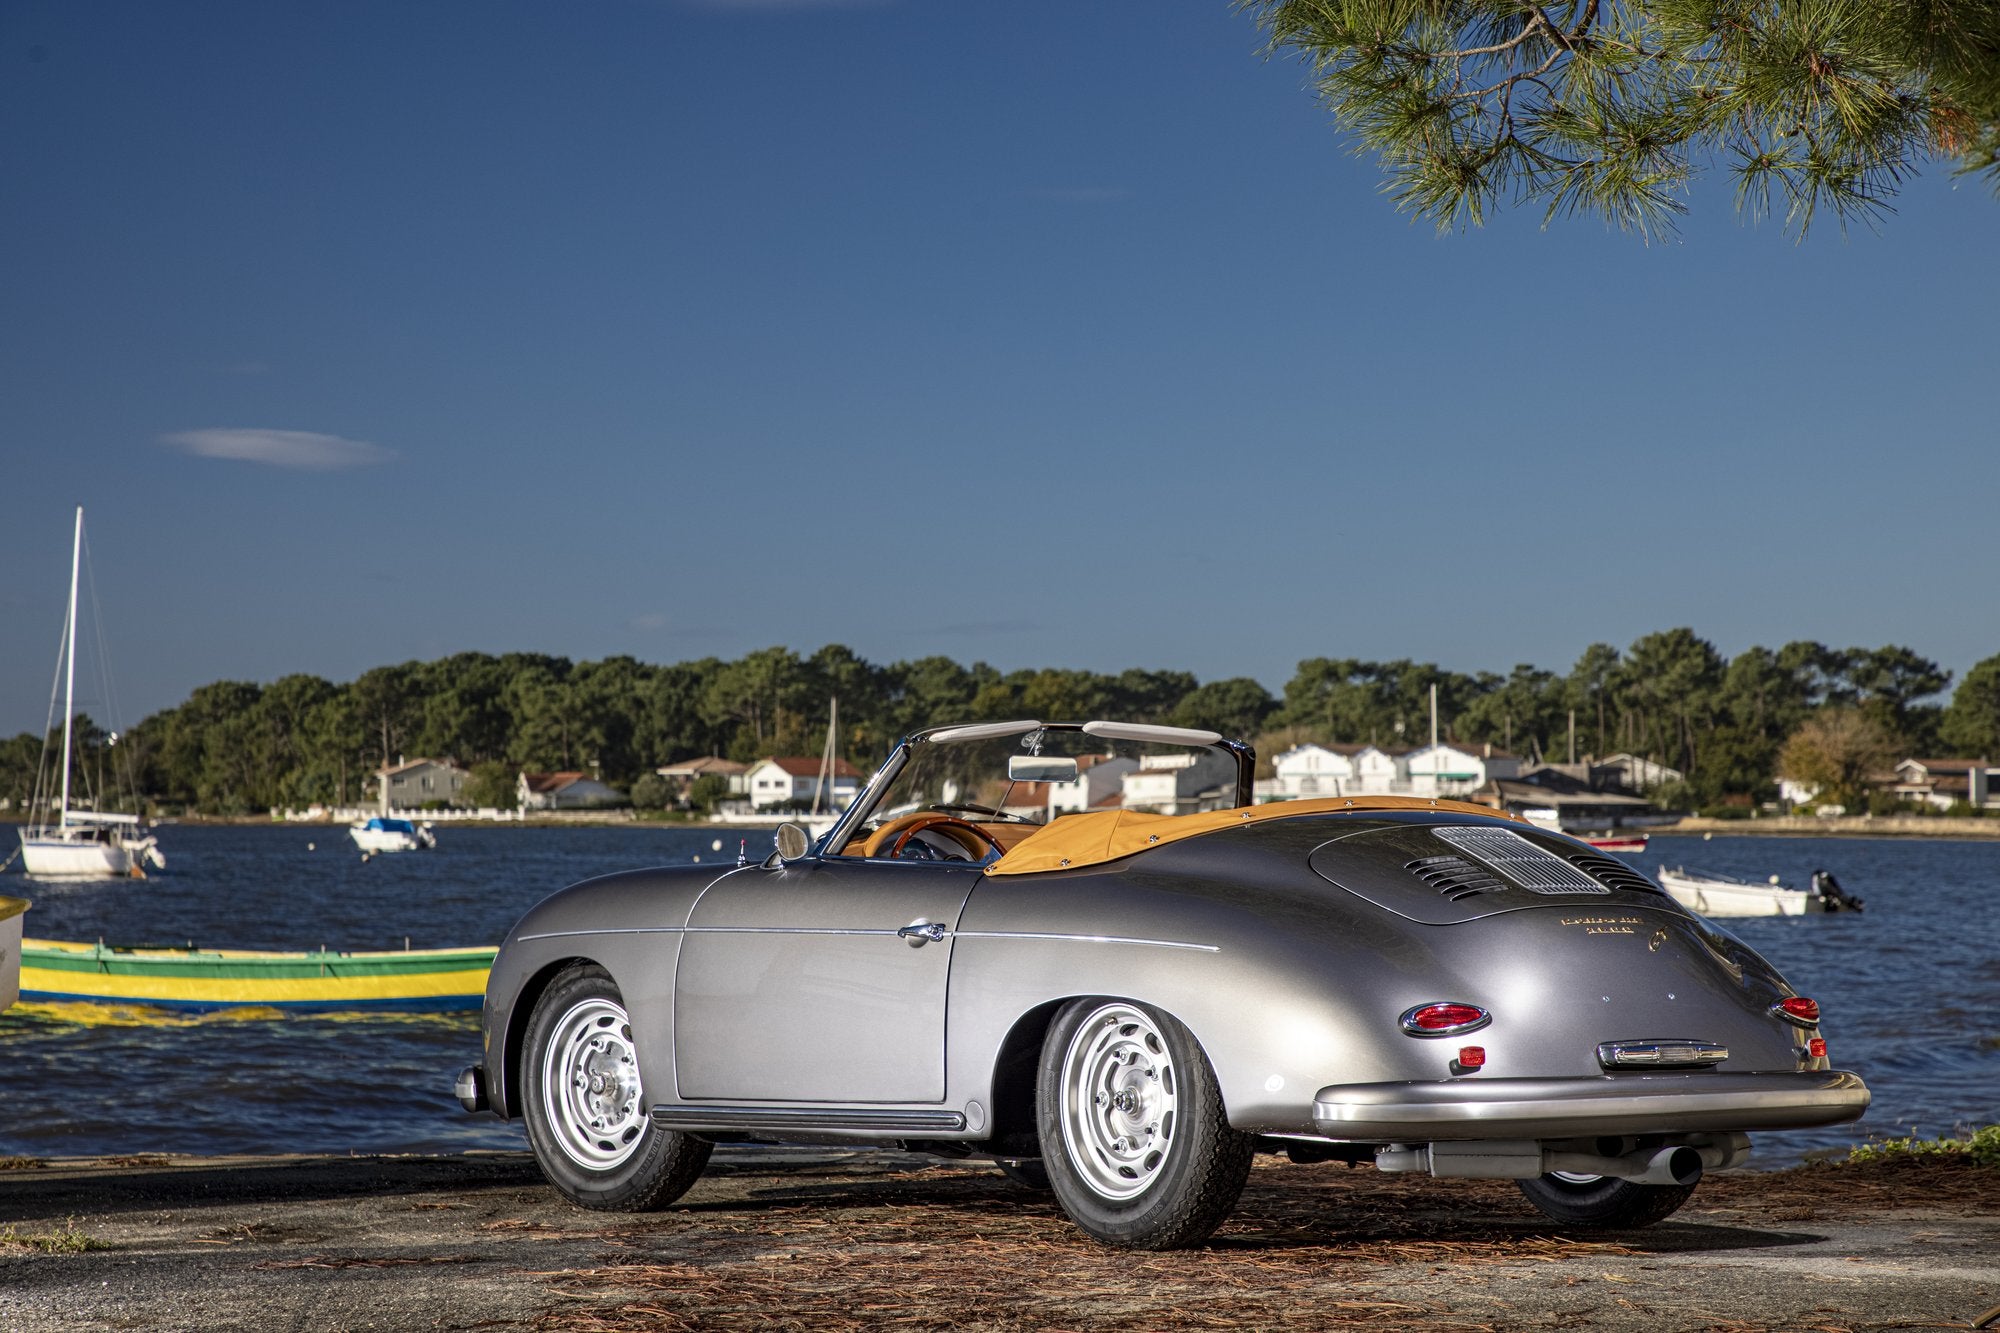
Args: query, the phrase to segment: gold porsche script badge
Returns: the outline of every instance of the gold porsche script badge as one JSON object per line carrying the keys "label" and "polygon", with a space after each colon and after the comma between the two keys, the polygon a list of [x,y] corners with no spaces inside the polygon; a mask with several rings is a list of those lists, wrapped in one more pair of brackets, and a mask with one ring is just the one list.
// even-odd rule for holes
{"label": "gold porsche script badge", "polygon": [[1568,916],[1560,918],[1561,925],[1581,928],[1586,935],[1635,935],[1637,927],[1645,924],[1642,918],[1628,916]]}

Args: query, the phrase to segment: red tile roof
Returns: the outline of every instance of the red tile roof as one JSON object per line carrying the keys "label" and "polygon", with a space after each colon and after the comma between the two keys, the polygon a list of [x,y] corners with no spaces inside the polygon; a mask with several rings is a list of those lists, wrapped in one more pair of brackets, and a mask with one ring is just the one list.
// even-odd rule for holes
{"label": "red tile roof", "polygon": [[[787,756],[768,758],[759,762],[777,765],[781,770],[794,777],[816,777],[821,770],[822,760],[817,757],[804,757]],[[859,778],[864,775],[843,760],[835,760],[833,772],[835,777]]]}
{"label": "red tile roof", "polygon": [[720,757],[705,756],[662,766],[656,771],[663,776],[698,776],[711,774],[734,775],[746,772],[750,766]]}

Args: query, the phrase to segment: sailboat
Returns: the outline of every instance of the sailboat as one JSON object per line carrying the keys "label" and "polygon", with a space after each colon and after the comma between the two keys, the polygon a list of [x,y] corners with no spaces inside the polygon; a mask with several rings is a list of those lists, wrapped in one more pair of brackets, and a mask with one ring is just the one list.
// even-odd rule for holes
{"label": "sailboat", "polygon": [[[163,869],[166,862],[151,831],[138,816],[71,808],[77,606],[83,535],[83,508],[76,509],[65,643],[58,666],[65,683],[65,709],[59,802],[56,823],[31,823],[21,831],[23,870],[29,877],[44,879],[94,879],[144,875],[144,866]],[[34,810],[46,817],[46,804],[38,788]]]}
{"label": "sailboat", "polygon": [[[838,751],[838,709],[837,696],[831,696],[829,706],[829,724],[823,747],[811,811],[803,821],[812,837],[822,836],[836,823],[841,812],[834,804],[834,782],[840,766]],[[828,808],[822,815],[822,804]]]}

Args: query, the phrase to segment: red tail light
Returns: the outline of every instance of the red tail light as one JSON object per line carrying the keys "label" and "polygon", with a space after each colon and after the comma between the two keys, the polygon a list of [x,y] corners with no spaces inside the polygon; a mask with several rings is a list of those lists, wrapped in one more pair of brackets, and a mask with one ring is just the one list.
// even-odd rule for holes
{"label": "red tail light", "polygon": [[1808,1041],[1808,1053],[1810,1058],[1817,1059],[1825,1058],[1827,1050],[1827,1044],[1824,1039],[1815,1037]]}
{"label": "red tail light", "polygon": [[1799,1026],[1810,1027],[1817,1025],[1820,1020],[1820,1007],[1817,1001],[1809,998],[1795,996],[1782,999],[1771,1008],[1775,1015]]}
{"label": "red tail light", "polygon": [[1405,1012],[1399,1020],[1403,1030],[1410,1035],[1424,1037],[1448,1036],[1476,1030],[1491,1022],[1487,1010],[1474,1005],[1451,1002],[1436,1002],[1415,1007]]}
{"label": "red tail light", "polygon": [[1474,1070],[1482,1068],[1486,1061],[1486,1050],[1480,1046],[1463,1046],[1458,1053],[1456,1063],[1461,1070]]}

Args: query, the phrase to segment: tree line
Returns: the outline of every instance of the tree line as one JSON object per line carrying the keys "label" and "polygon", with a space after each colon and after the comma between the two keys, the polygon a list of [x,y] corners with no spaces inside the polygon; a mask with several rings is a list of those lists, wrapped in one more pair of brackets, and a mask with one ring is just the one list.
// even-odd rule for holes
{"label": "tree line", "polygon": [[[877,665],[836,644],[804,655],[783,647],[661,666],[622,656],[581,662],[551,655],[470,653],[373,669],[342,685],[303,673],[265,684],[220,680],[114,738],[85,718],[77,724],[75,783],[113,809],[121,786],[150,808],[224,814],[359,801],[368,775],[405,757],[447,757],[476,770],[495,803],[506,803],[515,770],[581,770],[627,788],[661,765],[704,754],[740,760],[821,751],[831,700],[838,697],[840,755],[865,770],[910,730],[964,720],[1113,718],[1207,728],[1256,741],[1262,760],[1301,741],[1416,745],[1428,740],[1431,686],[1436,685],[1442,738],[1555,762],[1629,751],[1686,775],[1661,801],[1683,808],[1741,805],[1769,797],[1781,768],[1806,777],[1830,759],[1834,785],[1900,754],[2000,756],[2000,655],[1978,663],[1946,700],[1952,674],[1904,646],[1838,649],[1804,641],[1725,656],[1688,628],[1648,634],[1624,649],[1592,643],[1565,674],[1521,663],[1506,674],[1452,672],[1432,663],[1308,657],[1277,696],[1246,676],[1202,682],[1186,671],[1133,669],[1114,674],[1055,668],[1007,671],[939,656]],[[0,744],[0,794],[22,809],[32,793],[45,742],[26,732]]]}

